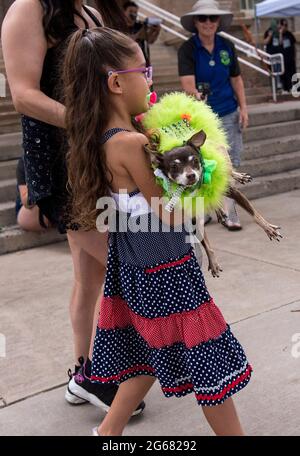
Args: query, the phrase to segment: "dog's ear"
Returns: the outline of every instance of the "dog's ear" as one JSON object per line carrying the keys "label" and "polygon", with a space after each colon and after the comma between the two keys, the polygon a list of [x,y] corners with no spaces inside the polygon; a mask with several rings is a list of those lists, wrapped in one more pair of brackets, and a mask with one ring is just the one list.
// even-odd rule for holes
{"label": "dog's ear", "polygon": [[147,143],[144,147],[145,152],[150,156],[151,162],[155,167],[161,167],[161,166],[163,163],[163,158],[162,154],[158,152],[154,149],[148,144]]}
{"label": "dog's ear", "polygon": [[195,134],[189,139],[188,144],[190,143],[199,148],[205,143],[206,139],[206,133],[202,130]]}

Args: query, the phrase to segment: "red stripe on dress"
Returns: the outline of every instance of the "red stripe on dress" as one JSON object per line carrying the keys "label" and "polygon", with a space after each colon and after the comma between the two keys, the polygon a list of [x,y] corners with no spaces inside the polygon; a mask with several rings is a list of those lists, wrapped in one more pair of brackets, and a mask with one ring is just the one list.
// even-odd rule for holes
{"label": "red stripe on dress", "polygon": [[189,311],[174,313],[166,317],[148,318],[143,317],[133,312],[121,297],[117,296],[113,297],[103,297],[100,306],[100,315],[98,323],[99,329],[110,330],[118,328],[125,328],[129,326],[133,326],[137,332],[141,335],[151,348],[160,348],[172,345],[177,342],[183,342],[187,348],[191,348],[201,343],[206,342],[211,339],[217,339],[227,328],[227,324],[222,314],[212,299],[208,302],[199,305],[197,309]]}
{"label": "red stripe on dress", "polygon": [[180,259],[173,262],[166,263],[153,268],[149,268],[145,269],[145,272],[148,273],[153,273],[163,269],[176,266],[181,264],[191,259],[191,255],[186,255],[186,256]]}
{"label": "red stripe on dress", "polygon": [[[228,392],[234,388],[248,377],[253,370],[251,365],[249,363],[247,370],[242,374],[234,381],[229,384],[230,385],[225,386],[223,390],[220,392],[214,395],[203,394],[199,394],[195,393],[197,399],[200,400],[206,400],[211,401],[221,399],[225,396],[227,392]],[[174,393],[183,391],[194,388],[194,385],[190,383],[176,387],[163,387],[162,390],[166,392],[174,392]]]}
{"label": "red stripe on dress", "polygon": [[153,367],[146,365],[138,365],[125,370],[116,375],[108,377],[105,377],[91,376],[91,380],[106,382],[110,381],[111,380],[118,380],[123,376],[129,373],[142,370],[143,371],[155,372],[155,370]]}

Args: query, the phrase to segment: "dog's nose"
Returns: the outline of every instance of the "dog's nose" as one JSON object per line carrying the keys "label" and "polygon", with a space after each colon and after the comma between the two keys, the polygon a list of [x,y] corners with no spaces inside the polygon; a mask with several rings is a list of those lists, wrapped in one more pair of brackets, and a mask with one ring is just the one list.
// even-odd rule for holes
{"label": "dog's nose", "polygon": [[187,174],[187,176],[186,176],[189,182],[190,182],[194,181],[196,176],[195,173],[190,173],[192,174]]}

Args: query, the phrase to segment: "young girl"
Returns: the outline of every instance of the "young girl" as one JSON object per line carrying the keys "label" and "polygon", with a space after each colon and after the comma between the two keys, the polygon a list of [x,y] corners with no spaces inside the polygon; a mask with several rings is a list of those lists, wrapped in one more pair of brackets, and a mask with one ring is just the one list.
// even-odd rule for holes
{"label": "young girl", "polygon": [[[188,233],[179,222],[180,211],[173,212],[168,225],[165,209],[157,210],[151,202],[154,197],[162,198],[162,190],[156,183],[144,146],[148,141],[145,135],[137,131],[131,118],[148,109],[147,96],[151,83],[151,68],[145,68],[144,57],[138,45],[127,36],[106,28],[76,32],[71,39],[66,56],[64,78],[70,151],[68,160],[70,181],[74,197],[74,218],[89,227],[96,225],[96,202],[101,196],[111,195],[117,206],[118,220],[129,225],[128,229],[110,230],[106,279],[93,355],[91,378],[94,383],[119,385],[118,391],[106,417],[93,435],[114,436],[121,435],[132,413],[158,378],[164,396],[181,397],[193,392],[211,427],[217,435],[244,435],[231,396],[249,383],[252,369],[241,347],[206,288],[203,276],[187,237]],[[145,227],[145,222],[149,229],[138,231],[129,228],[139,224]],[[157,227],[158,222],[159,230],[150,230],[151,225]]]}

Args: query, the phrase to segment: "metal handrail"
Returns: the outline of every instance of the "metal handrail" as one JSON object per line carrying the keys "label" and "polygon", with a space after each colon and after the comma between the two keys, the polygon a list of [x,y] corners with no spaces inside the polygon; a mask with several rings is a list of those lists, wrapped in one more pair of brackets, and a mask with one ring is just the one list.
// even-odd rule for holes
{"label": "metal handrail", "polygon": [[[270,66],[271,70],[264,69],[259,66],[238,56],[238,60],[245,65],[266,76],[271,77],[272,81],[272,86],[273,100],[277,102],[276,83],[276,77],[283,74],[285,70],[284,67],[284,63],[283,54],[280,53],[271,55],[227,33],[222,31],[217,34],[229,40],[235,44],[236,49],[250,57],[255,59]],[[163,23],[161,25],[162,29],[171,34],[185,41],[190,38],[179,32],[184,30],[179,17],[145,0],[136,0],[136,3],[147,13],[153,13],[164,21],[178,28],[181,31],[177,31]],[[139,15],[144,18],[148,15],[140,11]]]}

